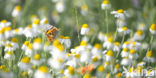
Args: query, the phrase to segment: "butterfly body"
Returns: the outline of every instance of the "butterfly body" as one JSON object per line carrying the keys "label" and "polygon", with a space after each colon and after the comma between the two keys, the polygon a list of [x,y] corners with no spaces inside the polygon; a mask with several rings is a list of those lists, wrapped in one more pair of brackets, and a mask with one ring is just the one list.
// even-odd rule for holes
{"label": "butterfly body", "polygon": [[46,31],[47,39],[48,41],[52,42],[55,38],[59,30],[59,29],[53,26],[49,26],[51,27]]}

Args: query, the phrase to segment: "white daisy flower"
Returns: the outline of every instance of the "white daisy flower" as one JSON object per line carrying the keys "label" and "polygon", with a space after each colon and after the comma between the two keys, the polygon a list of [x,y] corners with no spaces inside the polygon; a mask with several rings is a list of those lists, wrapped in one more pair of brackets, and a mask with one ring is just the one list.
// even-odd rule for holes
{"label": "white daisy flower", "polygon": [[87,35],[89,31],[89,29],[88,24],[83,24],[81,28],[81,30],[80,34],[83,35]]}
{"label": "white daisy flower", "polygon": [[153,54],[152,51],[148,51],[146,54],[146,55],[143,60],[146,62],[150,62],[154,63],[155,61],[155,59],[152,54]]}
{"label": "white daisy flower", "polygon": [[30,42],[29,41],[25,41],[23,45],[22,46],[22,50],[26,51],[25,50],[27,49]]}
{"label": "white daisy flower", "polygon": [[30,57],[34,54],[33,49],[33,44],[31,42],[28,46],[28,47],[25,52],[25,56],[26,55]]}
{"label": "white daisy flower", "polygon": [[33,32],[32,25],[28,25],[23,31],[23,34],[28,38],[32,38],[36,36],[37,34]]}
{"label": "white daisy flower", "polygon": [[64,73],[66,77],[71,78],[76,78],[74,77],[75,71],[74,67],[69,66],[65,71]]}
{"label": "white daisy flower", "polygon": [[118,32],[120,32],[124,34],[125,35],[130,33],[131,31],[131,30],[124,26],[119,28],[118,27]]}
{"label": "white daisy flower", "polygon": [[121,61],[121,65],[123,65],[127,66],[132,64],[132,60],[130,59],[128,58],[130,57],[124,57]]}
{"label": "white daisy flower", "polygon": [[145,35],[142,30],[139,30],[134,34],[133,39],[134,40],[143,40],[145,36]]}
{"label": "white daisy flower", "polygon": [[59,1],[58,3],[57,1],[55,8],[57,12],[61,13],[65,11],[65,6],[63,2],[64,1]]}
{"label": "white daisy flower", "polygon": [[70,37],[66,36],[65,38],[64,36],[64,41],[63,42],[66,48],[70,48],[71,44],[71,42]]}
{"label": "white daisy flower", "polygon": [[98,44],[95,44],[91,51],[92,55],[98,56],[101,57],[102,52],[101,48],[102,48],[101,44],[97,43]]}
{"label": "white daisy flower", "polygon": [[104,55],[104,60],[106,60],[108,62],[112,60],[113,58],[114,53],[113,52],[112,50],[108,50],[105,56]]}
{"label": "white daisy flower", "polygon": [[48,60],[48,64],[53,68],[57,70],[61,70],[64,66],[64,63],[65,59],[59,58],[51,58]]}
{"label": "white daisy flower", "polygon": [[103,47],[109,49],[113,48],[113,43],[114,39],[111,37],[109,38],[108,38],[106,42],[103,43]]}
{"label": "white daisy flower", "polygon": [[120,9],[116,11],[112,11],[111,14],[114,14],[116,18],[125,19],[125,17],[129,16],[127,12],[122,9]]}
{"label": "white daisy flower", "polygon": [[51,73],[50,75],[48,67],[44,66],[40,66],[36,72],[35,71],[34,78],[52,78]]}
{"label": "white daisy flower", "polygon": [[86,5],[82,5],[81,8],[81,13],[84,17],[85,16],[88,14],[88,6]]}
{"label": "white daisy flower", "polygon": [[123,19],[117,19],[116,24],[119,28],[120,27],[126,26],[126,21]]}
{"label": "white daisy flower", "polygon": [[21,11],[21,6],[19,5],[17,6],[13,9],[12,16],[15,17],[19,16]]}
{"label": "white daisy flower", "polygon": [[18,63],[18,66],[21,70],[25,70],[23,71],[30,69],[31,68],[30,59],[29,57],[24,57],[20,60],[22,61]]}
{"label": "white daisy flower", "polygon": [[42,42],[41,38],[35,38],[33,44],[33,49],[36,50],[41,50],[42,49],[42,45],[41,42]]}
{"label": "white daisy flower", "polygon": [[152,24],[150,28],[150,32],[155,35],[156,35],[156,25],[154,24]]}
{"label": "white daisy flower", "polygon": [[20,27],[21,28],[17,28],[12,31],[13,35],[22,35],[23,33],[23,31],[24,29]]}
{"label": "white daisy flower", "polygon": [[4,59],[10,60],[14,60],[15,58],[15,54],[14,56],[13,52],[6,52],[5,56],[4,54]]}
{"label": "white daisy flower", "polygon": [[105,35],[101,32],[99,32],[98,37],[98,38],[100,41],[104,41],[104,39]]}
{"label": "white daisy flower", "polygon": [[11,33],[12,31],[11,32],[11,27],[9,26],[5,28],[5,30],[4,34],[6,39],[7,39],[13,36],[13,33]]}
{"label": "white daisy flower", "polygon": [[111,7],[111,5],[108,0],[104,0],[101,5],[102,10],[110,9]]}
{"label": "white daisy flower", "polygon": [[138,30],[142,30],[142,31],[146,30],[146,25],[142,22],[140,23],[139,23],[137,28]]}
{"label": "white daisy flower", "polygon": [[140,56],[136,53],[135,49],[131,49],[129,52],[129,58],[132,59],[136,59]]}
{"label": "white daisy flower", "polygon": [[129,55],[128,49],[127,48],[123,48],[122,52],[121,53],[121,57],[128,57]]}
{"label": "white daisy flower", "polygon": [[36,66],[38,66],[44,62],[45,60],[40,58],[40,55],[39,54],[35,54],[34,58],[32,60],[31,58],[31,63]]}
{"label": "white daisy flower", "polygon": [[15,50],[15,49],[11,43],[6,43],[6,45],[4,51],[9,51],[10,52]]}
{"label": "white daisy flower", "polygon": [[0,23],[0,29],[4,27],[6,27],[11,26],[11,22],[9,22],[5,20],[1,20]]}
{"label": "white daisy flower", "polygon": [[114,42],[113,51],[115,52],[119,52],[120,50],[121,45],[120,44],[119,42]]}

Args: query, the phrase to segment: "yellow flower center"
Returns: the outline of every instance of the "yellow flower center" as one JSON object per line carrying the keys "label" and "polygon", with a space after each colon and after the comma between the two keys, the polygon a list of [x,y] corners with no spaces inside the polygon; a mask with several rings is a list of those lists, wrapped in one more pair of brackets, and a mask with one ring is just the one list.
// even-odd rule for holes
{"label": "yellow flower center", "polygon": [[38,54],[37,53],[34,57],[35,60],[40,60],[40,55]]}
{"label": "yellow flower center", "polygon": [[17,29],[13,30],[17,33],[19,32],[19,29]]}
{"label": "yellow flower center", "polygon": [[110,74],[109,73],[105,75],[107,76],[105,77],[110,78]]}
{"label": "yellow flower center", "polygon": [[47,18],[44,22],[44,24],[47,24],[48,22]]}
{"label": "yellow flower center", "polygon": [[74,74],[75,72],[74,73],[74,68],[72,67],[68,67],[68,73],[70,74]]}
{"label": "yellow flower center", "polygon": [[129,44],[131,42],[127,41],[125,42],[123,43],[125,44]]}
{"label": "yellow flower center", "polygon": [[5,28],[5,31],[10,31],[11,29],[11,27],[9,26]]}
{"label": "yellow flower center", "polygon": [[38,70],[44,73],[47,73],[49,71],[48,67],[44,66],[40,66]]}
{"label": "yellow flower center", "polygon": [[97,62],[98,61],[98,57],[96,56],[92,58],[93,63],[94,62]]}
{"label": "yellow flower center", "polygon": [[115,42],[114,45],[119,46],[120,43],[119,42]]}
{"label": "yellow flower center", "polygon": [[26,46],[30,45],[29,44],[29,41],[25,41],[24,44]]}
{"label": "yellow flower center", "polygon": [[114,41],[113,38],[108,38],[108,42],[113,42]]}
{"label": "yellow flower center", "polygon": [[41,38],[37,38],[33,41],[36,43],[41,43],[42,39],[41,41]]}
{"label": "yellow flower center", "polygon": [[11,40],[12,42],[16,42],[17,44],[18,40],[17,38],[12,38]]}
{"label": "yellow flower center", "polygon": [[119,13],[123,13],[124,12],[123,9],[120,9],[116,11]]}
{"label": "yellow flower center", "polygon": [[98,72],[103,72],[104,71],[104,67],[105,66],[101,65],[97,68]]}
{"label": "yellow flower center", "polygon": [[118,73],[116,74],[116,78],[120,78],[122,75],[121,71],[120,73]]}
{"label": "yellow flower center", "polygon": [[56,46],[61,52],[64,51],[64,46],[61,44]]}
{"label": "yellow flower center", "polygon": [[150,28],[151,30],[156,31],[156,25],[154,24],[152,24]]}
{"label": "yellow flower center", "polygon": [[132,66],[129,70],[129,72],[134,72],[134,68]]}
{"label": "yellow flower center", "polygon": [[131,49],[130,52],[132,54],[136,52],[135,49]]}
{"label": "yellow flower center", "polygon": [[123,49],[124,52],[128,52],[128,49],[126,48]]}
{"label": "yellow flower center", "polygon": [[70,53],[66,53],[66,56],[70,57],[68,56],[72,55]]}
{"label": "yellow flower center", "polygon": [[47,41],[46,43],[45,41],[45,45],[48,46],[51,44]]}
{"label": "yellow flower center", "polygon": [[80,54],[75,54],[75,58],[80,58]]}
{"label": "yellow flower center", "polygon": [[64,74],[64,70],[60,70],[60,74]]}
{"label": "yellow flower center", "polygon": [[116,64],[115,67],[117,69],[121,66],[118,64]]}
{"label": "yellow flower center", "polygon": [[107,56],[113,56],[113,51],[112,50],[108,50],[107,52]]}
{"label": "yellow flower center", "polygon": [[32,49],[33,48],[33,44],[31,42],[28,46],[28,49]]}
{"label": "yellow flower center", "polygon": [[69,36],[65,36],[64,39],[69,39],[70,37]]}
{"label": "yellow flower center", "polygon": [[21,62],[26,63],[30,63],[30,58],[28,57],[23,57],[21,61]]}
{"label": "yellow flower center", "polygon": [[9,47],[13,47],[14,46],[10,43],[9,43],[5,46]]}
{"label": "yellow flower center", "polygon": [[127,30],[127,27],[122,27],[122,30],[125,31]]}
{"label": "yellow flower center", "polygon": [[34,65],[32,65],[32,68],[34,69],[38,68]]}
{"label": "yellow flower center", "polygon": [[88,10],[88,6],[86,5],[84,5],[80,8],[83,10]]}
{"label": "yellow flower center", "polygon": [[32,25],[30,24],[26,27],[29,29],[33,28],[32,27]]}
{"label": "yellow flower center", "polygon": [[27,75],[28,75],[28,71],[23,72],[21,75],[23,77]]}
{"label": "yellow flower center", "polygon": [[11,55],[12,54],[14,53],[12,52],[7,52],[7,54]]}
{"label": "yellow flower center", "polygon": [[60,63],[63,63],[63,59],[59,58],[56,60]]}
{"label": "yellow flower center", "polygon": [[146,57],[151,57],[152,55],[152,51],[148,51],[146,55]]}
{"label": "yellow flower center", "polygon": [[3,23],[4,23],[8,22],[5,20],[0,21]]}
{"label": "yellow flower center", "polygon": [[101,48],[101,44],[98,43],[94,45],[95,48],[100,49]]}
{"label": "yellow flower center", "polygon": [[21,10],[21,6],[17,5],[19,6],[16,6],[16,10],[19,11]]}
{"label": "yellow flower center", "polygon": [[88,28],[88,24],[84,24],[83,23],[82,28]]}
{"label": "yellow flower center", "polygon": [[103,3],[104,4],[109,4],[109,1],[108,0],[104,0]]}
{"label": "yellow flower center", "polygon": [[60,35],[59,38],[63,39],[65,37],[62,35]]}
{"label": "yellow flower center", "polygon": [[36,21],[35,19],[33,23],[39,25],[40,24],[40,20],[38,19],[36,19]]}
{"label": "yellow flower center", "polygon": [[136,33],[138,34],[136,35],[142,35],[144,33],[140,30],[139,29]]}
{"label": "yellow flower center", "polygon": [[81,41],[80,45],[82,46],[86,46],[87,44],[87,42],[83,41]]}
{"label": "yellow flower center", "polygon": [[91,78],[91,75],[87,73],[88,74],[85,74],[83,78]]}

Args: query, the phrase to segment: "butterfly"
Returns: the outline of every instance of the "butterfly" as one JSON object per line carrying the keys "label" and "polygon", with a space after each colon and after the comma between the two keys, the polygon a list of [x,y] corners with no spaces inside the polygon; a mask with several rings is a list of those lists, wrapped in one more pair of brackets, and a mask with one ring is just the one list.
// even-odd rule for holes
{"label": "butterfly", "polygon": [[52,42],[55,38],[58,33],[59,29],[54,26],[50,25],[51,26],[47,29],[49,30],[46,30],[47,40],[50,42]]}

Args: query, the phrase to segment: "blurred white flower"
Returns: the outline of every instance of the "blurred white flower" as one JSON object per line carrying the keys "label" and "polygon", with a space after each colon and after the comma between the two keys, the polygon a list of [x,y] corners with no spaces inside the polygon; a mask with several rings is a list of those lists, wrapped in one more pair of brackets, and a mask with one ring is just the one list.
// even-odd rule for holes
{"label": "blurred white flower", "polygon": [[21,6],[19,5],[17,6],[13,9],[12,16],[15,17],[19,16],[21,11]]}
{"label": "blurred white flower", "polygon": [[45,66],[40,66],[36,72],[35,71],[34,78],[53,78],[49,72],[49,68]]}
{"label": "blurred white flower", "polygon": [[104,0],[101,5],[102,10],[110,9],[111,7],[111,3],[110,5],[109,0]]}
{"label": "blurred white flower", "polygon": [[83,24],[81,28],[80,34],[83,35],[87,35],[89,31],[89,29],[88,24]]}
{"label": "blurred white flower", "polygon": [[124,57],[121,61],[121,65],[123,65],[127,66],[132,64],[132,60],[127,57]]}
{"label": "blurred white flower", "polygon": [[36,50],[41,50],[42,49],[42,45],[41,42],[42,42],[41,38],[35,38],[33,44],[33,49]]}
{"label": "blurred white flower", "polygon": [[64,1],[60,1],[58,2],[57,2],[55,7],[57,11],[57,12],[61,13],[64,12],[65,8],[65,6],[63,2]]}
{"label": "blurred white flower", "polygon": [[111,14],[114,14],[116,18],[124,19],[128,16],[129,16],[127,12],[122,9],[120,9],[116,11],[112,11]]}
{"label": "blurred white flower", "polygon": [[152,24],[150,28],[150,32],[155,35],[156,35],[156,25],[154,24]]}
{"label": "blurred white flower", "polygon": [[88,14],[88,6],[86,5],[82,5],[81,8],[81,13],[84,17],[85,16]]}
{"label": "blurred white flower", "polygon": [[14,60],[15,58],[15,54],[14,56],[13,52],[6,52],[5,56],[4,54],[4,59],[10,60]]}
{"label": "blurred white flower", "polygon": [[120,32],[124,34],[125,35],[130,33],[131,31],[131,30],[124,26],[119,28],[118,27],[118,32]]}
{"label": "blurred white flower", "polygon": [[29,57],[24,57],[20,60],[22,61],[18,63],[18,66],[20,69],[25,71],[30,69],[31,68],[30,59]]}

